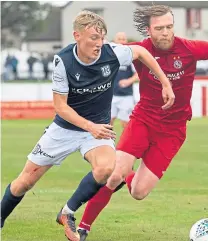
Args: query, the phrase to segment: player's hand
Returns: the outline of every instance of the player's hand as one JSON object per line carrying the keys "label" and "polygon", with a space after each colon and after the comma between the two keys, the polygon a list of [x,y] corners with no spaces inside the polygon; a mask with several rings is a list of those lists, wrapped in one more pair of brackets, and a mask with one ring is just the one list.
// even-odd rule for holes
{"label": "player's hand", "polygon": [[119,85],[121,88],[125,88],[131,85],[132,83],[127,79],[123,79],[119,81]]}
{"label": "player's hand", "polygon": [[162,107],[163,110],[169,109],[174,103],[175,99],[175,95],[171,86],[172,85],[170,85],[166,86],[165,87],[163,86],[162,92],[162,96],[165,104]]}
{"label": "player's hand", "polygon": [[112,130],[113,128],[114,127],[108,124],[97,124],[90,122],[88,122],[88,125],[87,130],[92,134],[94,138],[99,139],[111,139],[115,140],[116,138],[116,133]]}

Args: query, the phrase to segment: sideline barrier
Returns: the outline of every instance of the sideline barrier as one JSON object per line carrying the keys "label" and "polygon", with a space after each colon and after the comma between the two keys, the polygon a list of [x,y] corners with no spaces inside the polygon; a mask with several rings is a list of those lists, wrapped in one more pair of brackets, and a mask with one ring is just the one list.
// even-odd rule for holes
{"label": "sideline barrier", "polygon": [[[28,83],[2,83],[2,94],[1,111],[2,119],[52,119],[55,115],[52,99],[51,83],[43,83],[45,84],[38,83],[34,84]],[[194,82],[192,95],[191,102],[193,113],[193,117],[197,117],[208,116],[208,76],[196,76]],[[139,88],[137,82],[134,86],[134,96],[136,101],[140,100],[139,99]]]}
{"label": "sideline barrier", "polygon": [[52,101],[21,101],[17,102],[2,102],[1,105],[1,109],[2,119],[48,119],[52,119],[55,115],[54,109]]}

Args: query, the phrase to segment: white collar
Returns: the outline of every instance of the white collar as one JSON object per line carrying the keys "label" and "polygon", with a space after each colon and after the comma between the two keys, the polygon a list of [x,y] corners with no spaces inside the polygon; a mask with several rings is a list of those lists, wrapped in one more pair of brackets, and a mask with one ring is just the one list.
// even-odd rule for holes
{"label": "white collar", "polygon": [[98,58],[91,63],[88,64],[81,61],[77,55],[76,52],[77,44],[76,44],[73,49],[73,52],[74,56],[79,63],[85,66],[89,66],[92,65],[97,62],[101,55],[101,51],[100,49],[100,53],[98,57]]}

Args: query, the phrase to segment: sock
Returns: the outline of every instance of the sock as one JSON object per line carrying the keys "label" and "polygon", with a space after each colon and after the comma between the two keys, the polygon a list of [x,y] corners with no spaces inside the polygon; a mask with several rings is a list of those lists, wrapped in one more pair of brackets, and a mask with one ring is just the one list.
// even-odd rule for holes
{"label": "sock", "polygon": [[126,183],[124,180],[122,183],[115,188],[114,193],[120,190]]}
{"label": "sock", "polygon": [[135,176],[135,172],[133,170],[125,179],[125,181],[129,190],[129,191],[131,195],[131,184],[134,177]]}
{"label": "sock", "polygon": [[11,184],[9,184],[6,189],[3,197],[1,203],[1,227],[3,227],[5,219],[8,217],[13,210],[20,202],[24,196],[25,195],[18,197],[13,195],[11,192],[10,188]]}
{"label": "sock", "polygon": [[85,203],[89,200],[98,192],[100,188],[104,186],[106,184],[102,184],[98,183],[97,182],[94,178],[92,172],[89,172],[82,180],[79,185],[75,192],[69,200],[68,199],[67,205],[70,210],[75,212],[81,205]]}
{"label": "sock", "polygon": [[63,207],[62,212],[62,214],[70,214],[68,213],[73,214],[75,214],[73,213],[75,212],[70,209],[69,208],[67,204]]}
{"label": "sock", "polygon": [[92,224],[95,220],[99,214],[105,207],[109,202],[114,191],[110,189],[106,186],[104,186],[104,187],[100,189],[98,193],[91,199],[88,202],[83,215],[82,218],[82,219],[79,225],[79,228],[87,230],[89,233]]}

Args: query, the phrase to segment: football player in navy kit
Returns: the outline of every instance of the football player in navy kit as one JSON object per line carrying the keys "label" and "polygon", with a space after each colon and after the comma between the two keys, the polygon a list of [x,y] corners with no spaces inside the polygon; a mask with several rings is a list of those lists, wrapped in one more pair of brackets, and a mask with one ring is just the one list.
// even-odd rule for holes
{"label": "football player in navy kit", "polygon": [[1,227],[3,227],[5,220],[20,202],[27,191],[31,189],[35,184],[44,174],[49,169],[54,165],[59,165],[67,156],[76,151],[80,151],[81,155],[92,165],[92,171],[85,176],[81,181],[77,189],[60,212],[56,220],[64,226],[66,237],[72,241],[80,241],[79,235],[76,230],[74,212],[97,193],[101,187],[105,185],[115,166],[115,153],[114,142],[115,134],[110,124],[110,118],[111,104],[113,93],[113,82],[120,66],[126,66],[130,65],[134,59],[139,59],[149,68],[154,72],[162,84],[163,90],[161,94],[164,100],[164,104],[163,108],[168,108],[172,106],[174,102],[174,95],[171,85],[156,61],[149,52],[142,47],[138,46],[127,46],[112,44],[102,44],[107,32],[107,28],[103,19],[96,14],[88,11],[82,11],[76,18],[73,24],[74,32],[75,44],[71,44],[55,55],[52,81],[53,85],[53,99],[56,116],[54,120],[28,156],[28,160],[21,174],[13,181],[7,187],[1,203]]}

